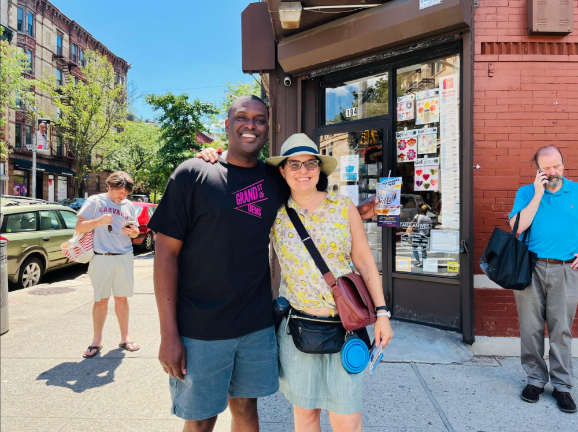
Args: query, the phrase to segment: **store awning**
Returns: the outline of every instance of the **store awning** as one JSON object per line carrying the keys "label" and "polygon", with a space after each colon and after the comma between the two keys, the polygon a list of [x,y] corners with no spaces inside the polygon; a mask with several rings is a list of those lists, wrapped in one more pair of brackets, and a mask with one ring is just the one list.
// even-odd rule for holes
{"label": "store awning", "polygon": [[[43,163],[37,162],[36,167],[37,171],[50,173],[58,175],[67,176],[74,176],[76,175],[74,171],[66,167],[57,166]],[[30,160],[14,158],[9,158],[14,164],[16,168],[24,170],[32,170],[32,161]]]}

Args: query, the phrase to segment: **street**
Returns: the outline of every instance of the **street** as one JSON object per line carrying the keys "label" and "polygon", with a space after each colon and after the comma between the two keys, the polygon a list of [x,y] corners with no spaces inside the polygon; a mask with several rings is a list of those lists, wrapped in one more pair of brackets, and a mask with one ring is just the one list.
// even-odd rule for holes
{"label": "street", "polygon": [[[160,339],[152,276],[153,254],[140,254],[135,259],[135,295],[131,300],[130,331],[132,338],[142,346],[139,352],[129,353],[118,348],[119,336],[112,300],[104,333],[103,350],[95,359],[83,359],[81,354],[92,338],[92,290],[85,266],[77,266],[46,275],[45,282],[37,287],[11,292],[9,297],[10,331],[1,338],[1,392],[2,432],[31,431],[180,431],[183,422],[171,415],[168,379],[157,361]],[[393,321],[396,337],[388,349],[387,362],[380,365],[374,375],[366,379],[365,407],[363,413],[364,431],[568,431],[577,429],[578,416],[561,413],[556,407],[549,386],[538,404],[523,403],[519,397],[525,377],[517,358],[471,357],[456,335],[449,332]],[[281,393],[260,400],[261,431],[282,432],[294,430],[291,407]],[[215,431],[230,431],[230,416],[227,411],[220,416]],[[416,343],[415,338],[423,338],[421,353],[413,353],[406,345]],[[327,413],[322,414],[323,431],[330,431]],[[462,351],[463,360],[451,356],[458,350]],[[578,359],[574,359],[575,375],[578,368]],[[443,346],[450,343],[450,348],[444,353]]]}

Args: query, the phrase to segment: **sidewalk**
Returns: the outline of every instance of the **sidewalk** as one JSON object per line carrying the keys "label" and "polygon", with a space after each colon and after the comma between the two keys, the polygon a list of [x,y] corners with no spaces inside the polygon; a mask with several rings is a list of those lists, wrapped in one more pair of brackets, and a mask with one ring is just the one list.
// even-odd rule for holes
{"label": "sidewalk", "polygon": [[[120,337],[111,299],[101,355],[92,359],[82,359],[81,354],[91,341],[92,290],[87,276],[79,266],[74,280],[62,280],[65,276],[47,274],[46,283],[34,289],[46,294],[47,290],[62,292],[49,295],[32,295],[30,289],[9,293],[10,332],[1,337],[1,431],[5,432],[26,431],[182,431],[182,421],[171,415],[168,379],[157,360],[160,337],[152,280],[152,255],[142,255],[136,258],[136,294],[131,300],[131,337],[142,346],[136,354],[117,349]],[[364,431],[416,431],[578,431],[578,414],[564,414],[557,409],[549,385],[538,404],[530,404],[522,402],[518,395],[525,384],[525,375],[519,364],[519,358],[472,357],[456,335],[421,326],[393,322],[396,335],[388,353],[389,361],[381,364],[374,375],[366,379],[365,408],[363,412]],[[281,393],[259,400],[261,430],[265,432],[293,431],[292,409]],[[226,412],[220,416],[215,431],[230,431],[230,414]],[[323,413],[323,431],[330,431],[327,414]],[[574,358],[574,372],[578,374],[578,359]],[[460,364],[445,364],[448,358]],[[578,400],[576,389],[572,395]]]}

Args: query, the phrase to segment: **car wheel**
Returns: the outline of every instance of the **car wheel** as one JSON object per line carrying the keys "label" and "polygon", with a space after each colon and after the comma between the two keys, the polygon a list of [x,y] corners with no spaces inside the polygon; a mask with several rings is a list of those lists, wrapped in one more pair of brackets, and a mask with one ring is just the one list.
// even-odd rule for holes
{"label": "car wheel", "polygon": [[153,232],[149,231],[145,237],[144,241],[143,242],[143,247],[145,251],[149,252],[153,251],[154,247]]}
{"label": "car wheel", "polygon": [[19,272],[18,285],[19,288],[26,288],[34,286],[38,284],[41,280],[43,276],[44,270],[41,260],[35,257],[31,257],[26,259],[20,268]]}

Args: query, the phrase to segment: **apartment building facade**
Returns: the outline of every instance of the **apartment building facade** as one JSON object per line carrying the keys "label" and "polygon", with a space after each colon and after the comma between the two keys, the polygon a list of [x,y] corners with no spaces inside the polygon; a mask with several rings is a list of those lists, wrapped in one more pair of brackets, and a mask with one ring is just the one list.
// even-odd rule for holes
{"label": "apartment building facade", "polygon": [[[96,39],[81,25],[67,16],[48,0],[10,0],[4,2],[4,16],[2,24],[12,35],[11,43],[21,48],[26,54],[29,60],[30,68],[24,75],[30,78],[40,79],[44,76],[54,76],[62,86],[69,80],[82,80],[81,67],[85,65],[85,53],[88,49],[97,51],[106,57],[116,71],[116,83],[125,84],[130,64],[110,51],[104,44]],[[4,167],[4,180],[0,182],[3,194],[32,196],[32,150],[33,136],[36,132],[36,125],[25,114],[24,109],[9,110],[7,126],[5,134],[10,152],[8,159],[0,162]],[[51,201],[57,201],[74,196],[74,169],[76,160],[72,146],[60,135],[55,127],[49,143],[49,152],[37,153],[36,197]],[[59,114],[52,100],[38,89],[33,88],[38,104],[53,122],[57,122]],[[106,174],[91,174],[83,183],[81,194],[85,192],[97,193],[105,190],[104,178]]]}

